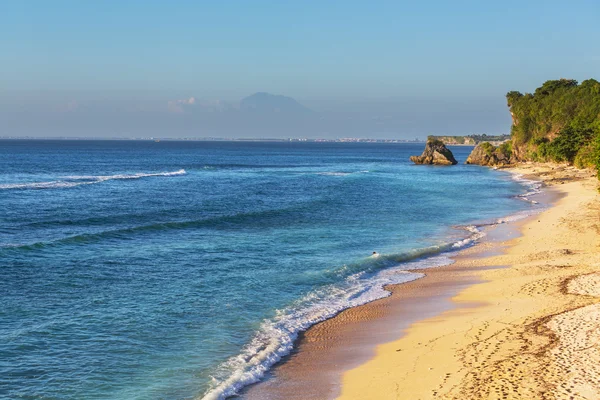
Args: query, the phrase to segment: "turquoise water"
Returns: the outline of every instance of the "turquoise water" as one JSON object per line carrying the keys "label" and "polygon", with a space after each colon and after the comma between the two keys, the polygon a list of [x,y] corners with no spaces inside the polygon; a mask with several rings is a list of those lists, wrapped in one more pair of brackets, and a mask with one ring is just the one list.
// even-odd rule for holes
{"label": "turquoise water", "polygon": [[[494,222],[501,217],[530,210],[533,206],[517,196],[529,190],[505,173],[481,167],[461,165],[450,167],[413,166],[407,156],[421,153],[423,144],[287,143],[90,141],[0,141],[0,398],[47,399],[175,399],[222,398],[259,379],[270,366],[288,353],[298,332],[344,308],[387,295],[381,285],[419,278],[411,269],[448,263],[447,252],[469,245],[481,235],[476,225]],[[472,148],[454,147],[455,157],[462,163]]]}

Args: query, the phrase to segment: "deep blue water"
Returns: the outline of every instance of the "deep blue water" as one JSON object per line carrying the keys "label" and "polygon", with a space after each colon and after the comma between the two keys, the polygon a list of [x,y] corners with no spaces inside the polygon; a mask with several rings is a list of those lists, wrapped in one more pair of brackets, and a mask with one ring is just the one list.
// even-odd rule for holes
{"label": "deep blue water", "polygon": [[[455,249],[477,238],[477,231],[465,225],[487,221],[528,209],[531,205],[514,197],[527,190],[505,173],[475,166],[432,167],[411,165],[407,156],[421,153],[423,144],[283,143],[93,141],[0,141],[0,398],[49,399],[189,399],[224,396],[259,378],[266,368],[288,352],[297,332],[343,308],[386,295],[380,285],[414,279],[419,275],[399,271],[446,262],[443,251]],[[462,163],[472,148],[452,147],[457,159]]]}

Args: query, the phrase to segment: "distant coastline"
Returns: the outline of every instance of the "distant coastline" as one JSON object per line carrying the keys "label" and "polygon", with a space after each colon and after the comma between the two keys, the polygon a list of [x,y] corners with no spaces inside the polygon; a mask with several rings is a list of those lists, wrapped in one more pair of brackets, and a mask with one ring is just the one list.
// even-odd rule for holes
{"label": "distant coastline", "polygon": [[339,143],[425,143],[427,140],[416,139],[412,140],[402,139],[387,139],[365,138],[315,138],[231,138],[209,137],[181,137],[175,138],[153,137],[55,137],[13,137],[7,136],[5,137],[0,137],[0,140],[41,140],[88,141],[153,141],[157,142],[166,141],[207,141],[216,142],[220,141],[227,142],[286,142]]}
{"label": "distant coastline", "polygon": [[483,135],[450,136],[442,136],[432,135],[428,136],[428,139],[438,140],[442,141],[446,145],[453,145],[474,146],[484,142],[488,142],[494,145],[498,145],[504,142],[511,140],[511,134],[493,135],[481,134]]}

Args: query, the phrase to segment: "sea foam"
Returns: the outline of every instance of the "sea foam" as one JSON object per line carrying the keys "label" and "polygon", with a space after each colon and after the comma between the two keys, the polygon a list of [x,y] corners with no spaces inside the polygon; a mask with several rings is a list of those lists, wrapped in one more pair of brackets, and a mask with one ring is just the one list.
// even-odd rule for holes
{"label": "sea foam", "polygon": [[52,189],[69,188],[84,185],[94,184],[112,180],[119,180],[136,179],[148,177],[164,177],[184,175],[187,173],[184,169],[179,169],[181,170],[171,172],[149,173],[120,174],[112,175],[85,175],[65,176],[53,181],[41,182],[14,183],[8,184],[0,184],[0,190],[15,189]]}
{"label": "sea foam", "polygon": [[528,190],[526,193],[518,195],[517,197],[525,201],[527,201],[533,204],[537,204],[537,201],[528,198],[532,196],[540,193],[542,186],[542,182],[530,179],[524,178],[524,174],[512,174],[512,179],[518,182],[524,186],[528,188]]}

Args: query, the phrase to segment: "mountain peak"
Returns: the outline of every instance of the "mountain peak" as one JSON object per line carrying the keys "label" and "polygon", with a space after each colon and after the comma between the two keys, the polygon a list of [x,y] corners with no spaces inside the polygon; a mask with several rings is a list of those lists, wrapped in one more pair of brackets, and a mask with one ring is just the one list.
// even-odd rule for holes
{"label": "mountain peak", "polygon": [[281,95],[276,95],[265,92],[257,92],[242,99],[240,103],[240,109],[247,111],[275,112],[292,113],[299,113],[297,112],[308,113],[312,111],[301,104],[294,99],[293,98]]}

